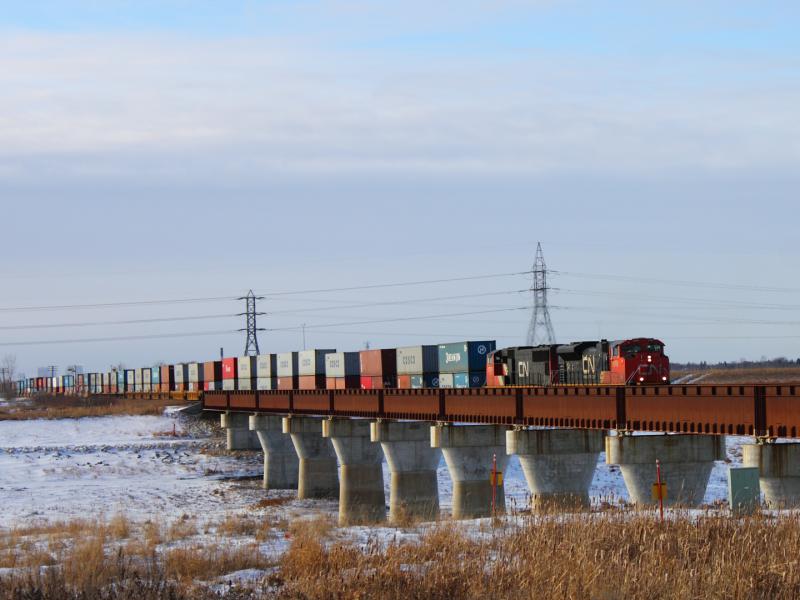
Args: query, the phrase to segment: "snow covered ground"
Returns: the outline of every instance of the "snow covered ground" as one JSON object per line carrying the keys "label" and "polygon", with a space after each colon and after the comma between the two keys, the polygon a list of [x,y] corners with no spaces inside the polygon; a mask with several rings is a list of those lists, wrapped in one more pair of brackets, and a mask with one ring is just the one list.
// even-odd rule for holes
{"label": "snow covered ground", "polygon": [[[143,521],[154,518],[173,520],[187,514],[211,519],[222,518],[228,513],[245,511],[265,498],[288,493],[265,493],[260,487],[263,457],[258,451],[231,455],[218,451],[222,442],[219,431],[211,427],[198,427],[196,420],[168,413],[162,416],[117,417],[0,422],[0,496],[3,506],[0,516],[0,528],[26,524],[37,521],[54,521],[124,513],[134,521]],[[593,498],[627,500],[628,496],[619,468],[605,464],[601,455],[591,490]],[[741,464],[741,445],[749,438],[728,438],[730,465],[718,464],[713,473],[706,498],[708,504],[727,497],[727,466]],[[518,459],[512,456],[505,478],[509,508],[525,509],[528,505],[528,489]],[[285,506],[287,516],[336,513],[336,504],[292,501]],[[450,509],[452,483],[443,461],[439,469],[440,501],[445,512]],[[389,492],[389,470],[384,464],[387,500]]]}

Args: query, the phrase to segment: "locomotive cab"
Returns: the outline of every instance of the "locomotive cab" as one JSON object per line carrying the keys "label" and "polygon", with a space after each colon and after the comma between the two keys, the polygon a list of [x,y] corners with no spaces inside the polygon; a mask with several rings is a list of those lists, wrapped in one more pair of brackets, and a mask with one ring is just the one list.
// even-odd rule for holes
{"label": "locomotive cab", "polygon": [[640,339],[627,340],[613,343],[611,349],[611,372],[615,382],[631,385],[662,385],[670,382],[670,371],[669,358],[664,354],[664,343],[657,339],[639,338]]}

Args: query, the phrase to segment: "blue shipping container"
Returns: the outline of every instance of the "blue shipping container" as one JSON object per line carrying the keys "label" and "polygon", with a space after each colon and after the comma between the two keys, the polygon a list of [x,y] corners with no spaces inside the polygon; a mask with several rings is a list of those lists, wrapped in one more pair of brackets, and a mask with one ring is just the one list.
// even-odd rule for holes
{"label": "blue shipping container", "polygon": [[485,371],[487,356],[496,349],[496,341],[475,341],[461,343],[445,344],[439,345],[439,373],[465,373],[479,371]]}
{"label": "blue shipping container", "polygon": [[485,386],[486,378],[485,372],[475,371],[470,373],[457,373],[453,375],[453,387],[461,389],[470,388],[479,388]]}
{"label": "blue shipping container", "polygon": [[157,385],[155,384],[160,384],[160,367],[153,367],[152,369],[151,380],[152,384]]}
{"label": "blue shipping container", "polygon": [[431,374],[419,375],[412,375],[410,379],[412,389],[437,388],[439,387],[439,375],[436,373],[429,373]]}

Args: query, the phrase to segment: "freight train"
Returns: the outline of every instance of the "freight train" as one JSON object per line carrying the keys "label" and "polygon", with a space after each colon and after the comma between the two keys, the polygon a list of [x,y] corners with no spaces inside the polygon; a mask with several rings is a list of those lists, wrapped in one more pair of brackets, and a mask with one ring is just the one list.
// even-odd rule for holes
{"label": "freight train", "polygon": [[614,342],[603,340],[560,345],[496,349],[495,341],[470,341],[460,343],[350,352],[327,349],[222,359],[218,361],[196,362],[103,372],[20,380],[17,385],[19,395],[42,393],[73,395],[142,392],[148,393],[263,390],[464,388],[522,386],[665,384],[669,382],[669,359],[664,353],[664,344],[657,339],[640,338]]}
{"label": "freight train", "polygon": [[664,351],[664,343],[657,339],[640,338],[623,341],[586,341],[563,345],[546,345],[531,347],[517,347],[498,350],[490,354],[487,360],[487,383],[488,387],[525,386],[591,385],[650,385],[667,384],[670,380],[670,362]]}

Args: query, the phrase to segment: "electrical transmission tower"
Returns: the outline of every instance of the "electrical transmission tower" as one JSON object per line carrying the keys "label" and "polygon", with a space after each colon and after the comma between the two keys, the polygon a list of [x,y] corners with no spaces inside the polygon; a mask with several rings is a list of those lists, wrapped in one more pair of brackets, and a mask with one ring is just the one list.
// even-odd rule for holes
{"label": "electrical transmission tower", "polygon": [[527,337],[527,345],[532,346],[543,344],[555,344],[555,335],[549,312],[547,294],[548,290],[547,279],[547,269],[543,254],[541,243],[538,243],[535,261],[533,268],[533,282],[531,290],[534,302],[533,311]]}
{"label": "electrical transmission tower", "polygon": [[246,331],[247,335],[244,356],[254,356],[260,354],[257,336],[257,331],[265,331],[265,329],[257,327],[257,317],[267,313],[258,313],[256,309],[256,302],[264,297],[256,297],[251,289],[246,296],[238,298],[246,301],[246,312],[237,316],[246,316],[246,327],[238,331]]}

